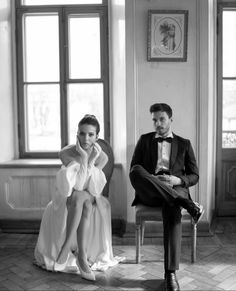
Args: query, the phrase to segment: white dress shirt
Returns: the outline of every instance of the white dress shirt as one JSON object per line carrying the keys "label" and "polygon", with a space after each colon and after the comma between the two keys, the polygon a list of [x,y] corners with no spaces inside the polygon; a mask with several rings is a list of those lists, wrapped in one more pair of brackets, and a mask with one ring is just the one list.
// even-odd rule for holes
{"label": "white dress shirt", "polygon": [[[171,143],[164,141],[162,142],[158,142],[158,158],[156,166],[155,173],[157,173],[162,170],[169,170],[169,166],[171,150]],[[173,134],[172,131],[170,131],[167,136],[163,137],[165,138],[169,137],[173,138]],[[162,137],[156,133],[155,138]]]}

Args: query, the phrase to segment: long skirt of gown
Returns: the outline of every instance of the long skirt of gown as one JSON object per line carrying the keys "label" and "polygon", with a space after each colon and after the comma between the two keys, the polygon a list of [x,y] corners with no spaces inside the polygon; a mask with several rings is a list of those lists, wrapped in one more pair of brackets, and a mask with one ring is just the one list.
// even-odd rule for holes
{"label": "long skirt of gown", "polygon": [[[65,239],[66,233],[66,227],[67,213],[66,200],[71,194],[78,178],[79,166],[75,164],[70,165],[72,166],[62,167],[57,174],[56,179],[56,189],[52,197],[52,201],[49,202],[44,212],[41,223],[39,235],[34,254],[35,256],[35,263],[42,268],[53,271],[54,265]],[[90,176],[86,183],[86,189],[89,189],[89,193],[93,193],[95,200],[92,211],[87,244],[87,254],[88,260],[93,270],[105,270],[109,267],[115,265],[124,258],[113,257],[112,244],[111,221],[111,211],[109,201],[101,195],[102,190],[106,182],[105,176],[103,172],[94,167],[90,174]],[[77,239],[75,235],[72,247],[72,250],[68,255],[67,263],[64,272],[79,272],[76,262],[76,257],[72,251],[74,250],[78,250]]]}

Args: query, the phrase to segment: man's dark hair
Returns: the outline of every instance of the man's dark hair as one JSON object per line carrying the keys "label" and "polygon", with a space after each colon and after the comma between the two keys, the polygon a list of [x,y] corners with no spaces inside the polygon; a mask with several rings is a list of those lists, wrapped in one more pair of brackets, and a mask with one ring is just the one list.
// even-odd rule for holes
{"label": "man's dark hair", "polygon": [[163,103],[156,103],[152,105],[151,105],[150,109],[150,113],[161,111],[162,112],[166,112],[169,118],[173,117],[172,116],[172,111],[171,107],[167,104]]}
{"label": "man's dark hair", "polygon": [[92,126],[96,127],[96,133],[99,134],[100,130],[100,125],[97,119],[94,115],[86,114],[80,121],[78,125],[79,126],[86,124],[90,125],[94,125]]}

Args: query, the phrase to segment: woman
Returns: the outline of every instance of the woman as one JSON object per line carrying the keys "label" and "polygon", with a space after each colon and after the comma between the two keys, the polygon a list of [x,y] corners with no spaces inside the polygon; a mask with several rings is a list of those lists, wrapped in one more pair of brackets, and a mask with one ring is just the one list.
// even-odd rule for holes
{"label": "woman", "polygon": [[111,222],[110,205],[107,199],[101,195],[103,188],[106,183],[106,179],[102,169],[106,165],[108,158],[96,141],[100,130],[100,126],[95,116],[91,115],[85,115],[83,119],[79,122],[76,142],[76,146],[68,146],[61,151],[59,155],[64,165],[57,174],[56,179],[56,190],[51,201],[46,208],[42,220],[37,244],[35,250],[35,257],[37,265],[50,270],[66,272],[77,272],[79,270],[82,277],[89,280],[95,280],[95,276],[92,270],[104,270],[110,266],[116,265],[121,259],[113,257],[111,242]]}

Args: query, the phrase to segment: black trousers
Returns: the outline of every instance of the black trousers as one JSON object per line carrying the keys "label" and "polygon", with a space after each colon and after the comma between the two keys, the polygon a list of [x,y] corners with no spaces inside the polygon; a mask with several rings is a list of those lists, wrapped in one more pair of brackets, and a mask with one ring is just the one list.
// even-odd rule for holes
{"label": "black trousers", "polygon": [[182,229],[181,218],[181,206],[177,204],[175,199],[179,196],[177,191],[170,187],[165,184],[154,177],[149,173],[140,165],[134,165],[131,170],[130,175],[131,184],[134,188],[138,196],[138,200],[144,205],[156,207],[157,206],[162,206],[163,227],[164,233],[164,265],[165,271],[170,270],[174,271],[179,269],[180,254],[181,248]]}

